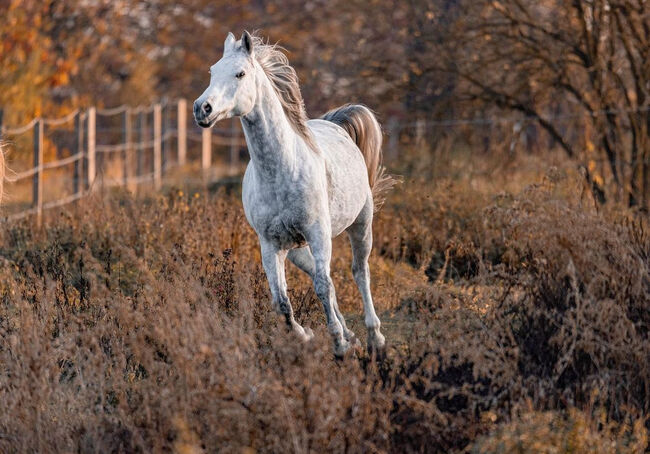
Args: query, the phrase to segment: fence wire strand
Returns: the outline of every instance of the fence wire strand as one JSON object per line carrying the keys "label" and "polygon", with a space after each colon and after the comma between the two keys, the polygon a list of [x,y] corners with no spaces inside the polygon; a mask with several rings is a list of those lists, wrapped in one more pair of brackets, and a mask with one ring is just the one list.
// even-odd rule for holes
{"label": "fence wire strand", "polygon": [[[152,148],[156,143],[156,139],[152,139],[147,141],[123,143],[110,145],[95,145],[96,152],[101,153],[109,153],[116,152],[125,151],[129,149],[141,150],[147,148]],[[175,136],[175,131],[167,131],[161,138],[161,143],[167,141]]]}
{"label": "fence wire strand", "polygon": [[13,136],[20,135],[28,131],[32,130],[34,126],[35,126],[39,119],[35,118],[25,125],[20,127],[12,128],[4,128],[3,126],[2,133],[4,134]]}
{"label": "fence wire strand", "polygon": [[79,113],[79,109],[75,109],[74,111],[63,117],[56,119],[52,119],[42,118],[41,121],[42,121],[44,125],[53,126],[59,126],[67,123],[73,120],[75,116]]}

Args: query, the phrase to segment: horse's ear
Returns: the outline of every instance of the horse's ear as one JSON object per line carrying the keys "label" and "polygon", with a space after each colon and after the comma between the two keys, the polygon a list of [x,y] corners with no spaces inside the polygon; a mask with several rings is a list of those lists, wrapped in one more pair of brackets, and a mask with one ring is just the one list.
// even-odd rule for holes
{"label": "horse's ear", "polygon": [[252,55],[253,51],[253,40],[250,34],[246,31],[244,31],[242,35],[241,41],[242,45],[242,49],[250,55]]}
{"label": "horse's ear", "polygon": [[236,41],[236,39],[232,32],[229,32],[226,39],[225,38],[224,47],[224,51],[231,49],[234,45]]}

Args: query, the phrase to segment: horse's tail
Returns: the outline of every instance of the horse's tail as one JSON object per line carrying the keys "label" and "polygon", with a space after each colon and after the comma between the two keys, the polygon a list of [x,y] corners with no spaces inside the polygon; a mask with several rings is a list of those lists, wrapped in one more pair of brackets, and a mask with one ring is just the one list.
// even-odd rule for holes
{"label": "horse's tail", "polygon": [[386,194],[399,180],[387,173],[382,163],[382,133],[380,125],[372,111],[364,105],[358,104],[347,104],[324,114],[321,118],[341,126],[350,136],[362,152],[368,172],[368,176],[373,198],[375,211],[379,210],[384,203]]}

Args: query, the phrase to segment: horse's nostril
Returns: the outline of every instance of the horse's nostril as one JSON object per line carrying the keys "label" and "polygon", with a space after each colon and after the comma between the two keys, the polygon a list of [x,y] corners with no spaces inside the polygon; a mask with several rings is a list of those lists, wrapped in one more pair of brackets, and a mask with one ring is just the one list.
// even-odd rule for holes
{"label": "horse's nostril", "polygon": [[212,112],[212,108],[210,104],[207,102],[205,102],[202,107],[203,107],[203,111],[207,114],[209,114]]}

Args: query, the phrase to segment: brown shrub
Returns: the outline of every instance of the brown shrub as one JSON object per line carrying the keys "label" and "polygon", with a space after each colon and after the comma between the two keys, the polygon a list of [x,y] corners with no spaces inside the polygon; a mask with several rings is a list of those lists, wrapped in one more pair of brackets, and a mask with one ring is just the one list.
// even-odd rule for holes
{"label": "brown shrub", "polygon": [[603,415],[597,416],[571,408],[566,416],[557,412],[528,412],[501,426],[490,435],[479,440],[469,452],[476,453],[486,453],[521,454],[533,452],[543,454],[577,453],[610,454],[641,453],[649,443],[643,425],[643,420],[627,421],[621,424],[610,421]]}
{"label": "brown shrub", "polygon": [[504,315],[520,352],[519,366],[527,392],[552,406],[584,403],[592,389],[599,389],[599,403],[606,407],[611,415],[620,416],[631,409],[644,414],[649,408],[650,371],[646,360],[650,353],[648,304],[650,293],[650,274],[646,257],[650,246],[650,239],[645,233],[645,220],[633,221],[615,214],[607,215],[595,213],[564,197],[557,197],[563,184],[546,179],[543,184],[531,187],[519,196],[498,202],[487,211],[488,227],[493,237],[500,238],[504,245],[503,266],[496,270],[511,289],[503,303],[494,309]]}
{"label": "brown shrub", "polygon": [[481,208],[485,206],[486,196],[468,188],[461,182],[442,180],[432,185],[420,180],[408,181],[408,187],[392,195],[389,203],[378,213],[375,223],[375,248],[382,256],[398,261],[403,261],[415,267],[426,266],[432,254],[443,253],[449,247],[449,243],[461,239],[467,241],[476,240],[480,232],[475,229],[480,224]]}

